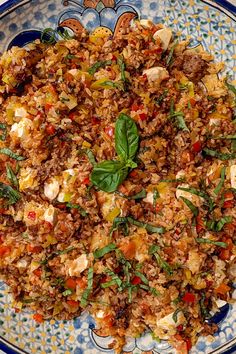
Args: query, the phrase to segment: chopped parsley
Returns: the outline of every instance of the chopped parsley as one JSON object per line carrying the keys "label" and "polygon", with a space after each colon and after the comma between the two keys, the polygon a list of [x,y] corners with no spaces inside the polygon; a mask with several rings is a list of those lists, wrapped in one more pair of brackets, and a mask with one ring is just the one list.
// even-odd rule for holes
{"label": "chopped parsley", "polygon": [[21,161],[26,159],[26,158],[15,153],[11,150],[8,148],[1,148],[0,150],[0,154],[4,154],[10,157],[11,158],[16,159],[14,160]]}

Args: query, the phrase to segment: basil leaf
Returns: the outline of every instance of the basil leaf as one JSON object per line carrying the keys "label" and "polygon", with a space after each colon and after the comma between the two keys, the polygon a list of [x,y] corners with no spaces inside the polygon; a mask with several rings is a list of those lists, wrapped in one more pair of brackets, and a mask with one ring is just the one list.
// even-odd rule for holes
{"label": "basil leaf", "polygon": [[178,321],[178,313],[182,312],[182,310],[181,309],[177,309],[174,313],[172,317],[175,323],[179,322]]}
{"label": "basil leaf", "polygon": [[210,197],[209,197],[207,193],[203,192],[191,187],[191,188],[178,187],[178,189],[189,192],[189,193],[200,196],[201,197],[208,203],[210,211],[212,211],[214,207],[214,203]]}
{"label": "basil leaf", "polygon": [[160,194],[157,188],[155,188],[153,192],[153,207],[156,211],[157,202],[157,199],[160,198]]}
{"label": "basil leaf", "polygon": [[88,70],[88,72],[90,75],[94,75],[98,69],[103,68],[107,66],[112,64],[112,60],[108,60],[104,61],[99,61],[92,65]]}
{"label": "basil leaf", "polygon": [[178,128],[184,131],[188,131],[189,133],[189,130],[186,124],[184,119],[184,115],[183,112],[179,111],[178,112],[174,110],[174,101],[172,98],[171,103],[170,110],[168,118],[174,120]]}
{"label": "basil leaf", "polygon": [[170,90],[166,89],[164,91],[158,98],[154,99],[154,103],[158,105],[160,105],[165,98],[167,97],[169,91]]}
{"label": "basil leaf", "polygon": [[127,218],[121,217],[116,217],[113,222],[113,225],[110,232],[110,235],[111,237],[114,231],[118,230],[119,227],[121,227],[124,235],[127,236],[129,235],[129,229],[128,222]]}
{"label": "basil leaf", "polygon": [[182,196],[180,197],[189,208],[192,212],[195,217],[197,217],[199,213],[199,211],[197,207],[189,200],[186,198]]}
{"label": "basil leaf", "polygon": [[162,268],[168,275],[172,275],[173,274],[173,270],[171,266],[166,261],[162,259],[160,255],[158,253],[154,253],[154,255],[160,268]]}
{"label": "basil leaf", "polygon": [[93,152],[89,149],[86,149],[85,152],[90,162],[94,167],[97,163],[94,156]]}
{"label": "basil leaf", "polygon": [[93,184],[101,190],[102,190],[109,193],[115,192],[120,184],[124,181],[128,174],[128,169],[123,163],[119,161],[108,160],[97,164],[94,168],[91,175],[91,180]]}
{"label": "basil leaf", "polygon": [[131,200],[136,200],[146,198],[147,194],[145,189],[142,189],[140,192],[132,196],[128,196],[118,191],[115,193],[126,199]]}
{"label": "basil leaf", "polygon": [[19,192],[12,188],[12,187],[1,182],[0,183],[0,198],[7,198],[10,205],[13,204],[17,203],[21,197]]}
{"label": "basil leaf", "polygon": [[11,167],[7,165],[6,167],[6,171],[7,177],[9,181],[14,186],[18,189],[18,180]]}
{"label": "basil leaf", "polygon": [[93,286],[93,268],[89,268],[88,273],[88,280],[87,287],[84,291],[81,298],[81,304],[80,302],[81,307],[85,307],[87,305],[88,299],[91,293]]}
{"label": "basil leaf", "polygon": [[232,217],[230,216],[226,216],[222,218],[217,222],[216,229],[216,231],[221,231],[223,228],[225,224],[233,222],[232,221]]}
{"label": "basil leaf", "polygon": [[111,252],[116,249],[116,245],[112,243],[106,246],[101,249],[96,250],[94,253],[94,258],[97,259],[101,258],[105,255]]}
{"label": "basil leaf", "polygon": [[208,239],[200,238],[196,238],[196,242],[200,243],[211,244],[224,248],[227,248],[228,246],[225,242],[221,242],[215,241]]}
{"label": "basil leaf", "polygon": [[206,307],[205,305],[205,301],[206,297],[205,294],[202,294],[202,296],[199,302],[201,313],[204,319],[207,319],[211,317],[210,313]]}
{"label": "basil leaf", "polygon": [[214,194],[217,194],[215,195],[219,194],[219,193],[221,190],[224,184],[225,178],[226,167],[223,167],[221,171],[221,179],[218,185],[217,186],[214,190]]}
{"label": "basil leaf", "polygon": [[9,148],[1,148],[0,150],[0,154],[3,154],[8,156],[18,161],[21,161],[26,159],[25,157],[18,155],[10,150]]}
{"label": "basil leaf", "polygon": [[166,60],[166,65],[168,66],[172,64],[173,63],[173,59],[174,51],[179,42],[178,43],[178,39],[173,45],[171,49],[170,50],[169,54]]}
{"label": "basil leaf", "polygon": [[74,292],[70,289],[65,290],[62,294],[64,296],[68,296],[72,294]]}
{"label": "basil leaf", "polygon": [[105,88],[111,87],[112,88],[116,88],[122,91],[124,91],[124,89],[122,85],[120,83],[111,81],[109,80],[107,80],[103,82],[99,85],[106,87]]}
{"label": "basil leaf", "polygon": [[156,245],[151,245],[149,248],[148,252],[151,256],[152,255],[157,252],[160,251],[160,247]]}
{"label": "basil leaf", "polygon": [[229,135],[225,136],[213,137],[211,137],[211,139],[218,140],[218,139],[223,140],[232,140],[236,139],[236,135]]}
{"label": "basil leaf", "polygon": [[215,150],[210,149],[206,148],[204,149],[203,149],[202,153],[204,154],[202,155],[207,155],[213,157],[215,157],[223,161],[234,159],[236,158],[236,153],[231,153],[233,154],[227,153],[222,153]]}
{"label": "basil leaf", "polygon": [[70,202],[66,204],[66,207],[73,209],[78,209],[81,216],[84,217],[88,216],[89,215],[87,211],[79,205],[71,204]]}
{"label": "basil leaf", "polygon": [[6,124],[2,123],[0,123],[0,130],[4,131],[3,132],[1,136],[0,134],[0,139],[1,141],[5,141],[6,140],[7,130]]}
{"label": "basil leaf", "polygon": [[138,227],[144,228],[150,233],[157,233],[161,234],[166,232],[164,231],[166,231],[164,227],[160,227],[154,226],[150,224],[142,222],[139,221],[134,219],[131,217],[127,217],[127,220],[129,223]]}
{"label": "basil leaf", "polygon": [[138,150],[139,142],[139,135],[137,127],[135,122],[127,115],[123,113],[121,113],[118,118],[116,122],[115,131],[115,143],[116,151],[118,155],[121,159],[126,161],[129,160],[133,160]]}
{"label": "basil leaf", "polygon": [[236,97],[236,87],[234,87],[231,83],[230,85],[227,81],[226,84],[226,85],[229,90],[233,92]]}

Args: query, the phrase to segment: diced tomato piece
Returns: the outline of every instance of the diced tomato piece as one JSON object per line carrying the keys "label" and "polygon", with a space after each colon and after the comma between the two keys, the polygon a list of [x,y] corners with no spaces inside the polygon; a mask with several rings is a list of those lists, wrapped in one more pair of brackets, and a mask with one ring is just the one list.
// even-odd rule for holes
{"label": "diced tomato piece", "polygon": [[87,284],[86,280],[85,280],[81,278],[77,278],[76,281],[76,283],[80,289],[84,289],[85,288]]}
{"label": "diced tomato piece", "polygon": [[11,247],[9,246],[0,246],[0,257],[4,256],[9,254],[11,250]]}
{"label": "diced tomato piece", "polygon": [[124,254],[124,256],[128,259],[133,259],[135,255],[136,251],[136,243],[133,241],[129,241],[131,242],[126,243],[121,246],[120,245],[120,249]]}
{"label": "diced tomato piece", "polygon": [[181,324],[176,327],[178,332],[182,332],[183,330],[183,325]]}
{"label": "diced tomato piece", "polygon": [[140,119],[143,121],[147,120],[148,116],[146,113],[142,113],[140,114],[139,115]]}
{"label": "diced tomato piece", "polygon": [[30,211],[27,216],[28,218],[29,219],[34,221],[36,218],[36,212],[32,211]]}
{"label": "diced tomato piece", "polygon": [[37,313],[33,315],[33,319],[38,323],[43,323],[44,321],[43,316],[40,314]]}
{"label": "diced tomato piece", "polygon": [[194,303],[195,301],[195,295],[189,292],[186,292],[182,299],[183,299],[184,302],[189,303]]}
{"label": "diced tomato piece", "polygon": [[90,183],[90,181],[89,177],[87,177],[83,180],[82,184],[87,185],[91,184]]}
{"label": "diced tomato piece", "polygon": [[231,289],[229,286],[223,283],[221,283],[215,290],[215,292],[219,294],[224,295],[230,291]]}
{"label": "diced tomato piece", "polygon": [[27,247],[27,251],[30,253],[32,253],[36,254],[40,253],[43,249],[41,246],[35,246],[28,244]]}
{"label": "diced tomato piece", "polygon": [[227,209],[232,208],[236,205],[235,204],[234,200],[228,200],[224,202],[223,207],[223,208]]}
{"label": "diced tomato piece", "polygon": [[138,173],[136,169],[132,170],[129,174],[130,177],[135,178],[137,177]]}
{"label": "diced tomato piece", "polygon": [[229,191],[225,192],[224,196],[225,200],[230,200],[234,199],[234,195],[232,191]]}
{"label": "diced tomato piece", "polygon": [[113,61],[117,61],[117,57],[114,55],[112,55],[112,59]]}
{"label": "diced tomato piece", "polygon": [[225,249],[221,250],[221,251],[219,255],[219,258],[222,260],[229,260],[231,256],[231,251],[228,249]]}
{"label": "diced tomato piece", "polygon": [[140,277],[136,276],[135,275],[131,282],[133,286],[134,285],[138,285],[142,283],[142,281]]}
{"label": "diced tomato piece", "polygon": [[140,109],[140,105],[136,104],[138,103],[133,103],[131,107],[131,111],[135,111],[136,112]]}
{"label": "diced tomato piece", "polygon": [[67,300],[67,304],[72,307],[78,307],[79,306],[79,302],[74,300]]}
{"label": "diced tomato piece", "polygon": [[192,347],[192,343],[190,338],[187,338],[185,341],[185,342],[187,346],[187,350],[190,351]]}
{"label": "diced tomato piece", "polygon": [[48,124],[46,127],[46,133],[49,135],[54,135],[56,131],[55,127],[51,124]]}
{"label": "diced tomato piece", "polygon": [[114,127],[109,126],[105,128],[105,131],[106,135],[107,135],[112,138],[114,135]]}
{"label": "diced tomato piece", "polygon": [[53,105],[48,103],[46,103],[45,106],[45,110],[48,111],[53,107]]}
{"label": "diced tomato piece", "polygon": [[42,273],[42,270],[39,268],[35,270],[34,269],[33,274],[39,277],[41,277]]}
{"label": "diced tomato piece", "polygon": [[77,284],[76,280],[75,280],[72,278],[68,278],[65,283],[65,287],[69,289],[74,290],[76,289]]}
{"label": "diced tomato piece", "polygon": [[196,102],[197,101],[193,98],[189,98],[191,99],[189,100],[192,107],[195,106]]}
{"label": "diced tomato piece", "polygon": [[196,153],[199,153],[202,149],[202,145],[200,141],[198,141],[194,143],[192,147],[193,147],[193,151]]}
{"label": "diced tomato piece", "polygon": [[8,209],[0,208],[0,214],[4,214],[7,210]]}
{"label": "diced tomato piece", "polygon": [[197,233],[199,233],[205,230],[205,227],[203,218],[199,215],[198,215],[196,219],[196,229]]}
{"label": "diced tomato piece", "polygon": [[102,283],[106,283],[107,281],[107,276],[106,275],[102,277],[99,282]]}
{"label": "diced tomato piece", "polygon": [[61,210],[65,209],[66,208],[66,204],[65,203],[62,203],[58,204],[55,206]]}
{"label": "diced tomato piece", "polygon": [[96,125],[100,124],[101,120],[100,122],[100,118],[99,120],[96,116],[93,116],[92,119],[92,124],[95,125]]}

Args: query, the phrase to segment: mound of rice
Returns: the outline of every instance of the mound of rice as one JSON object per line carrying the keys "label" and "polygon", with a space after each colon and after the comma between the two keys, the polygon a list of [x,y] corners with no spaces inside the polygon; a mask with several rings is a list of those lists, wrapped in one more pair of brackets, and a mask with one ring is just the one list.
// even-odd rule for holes
{"label": "mound of rice", "polygon": [[[0,193],[0,276],[8,285],[14,297],[14,307],[19,311],[29,306],[34,312],[33,318],[40,323],[48,319],[73,319],[87,309],[97,321],[99,334],[114,336],[113,349],[121,351],[127,336],[136,337],[147,331],[152,332],[154,338],[167,340],[182,354],[187,353],[200,334],[209,335],[217,331],[217,326],[205,323],[210,311],[216,311],[221,300],[229,302],[232,296],[235,267],[236,210],[235,205],[236,181],[236,143],[234,109],[235,105],[234,88],[218,75],[224,65],[212,62],[213,57],[201,48],[189,49],[188,42],[173,41],[171,31],[161,25],[155,25],[148,21],[137,21],[134,27],[128,28],[116,38],[97,37],[82,32],[81,37],[51,44],[36,42],[23,49],[15,47],[1,56],[0,61],[0,162],[1,170]],[[108,192],[110,181],[106,188],[96,182],[93,173],[103,160],[119,161],[117,146],[124,140],[129,145],[129,128],[119,136],[117,119],[127,118],[133,128],[137,127],[138,150],[114,189]]]}

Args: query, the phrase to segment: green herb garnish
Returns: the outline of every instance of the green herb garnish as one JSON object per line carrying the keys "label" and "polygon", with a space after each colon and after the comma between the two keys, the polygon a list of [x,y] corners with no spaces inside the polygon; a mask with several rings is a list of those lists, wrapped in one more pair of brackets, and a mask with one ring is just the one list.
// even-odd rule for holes
{"label": "green herb garnish", "polygon": [[8,199],[8,203],[11,205],[16,203],[20,200],[21,196],[19,192],[11,187],[11,186],[5,184],[1,182],[0,183],[0,198],[4,198]]}
{"label": "green herb garnish", "polygon": [[215,157],[223,161],[234,159],[236,158],[236,153],[222,153],[218,151],[206,148],[204,149],[202,150],[204,151],[202,151],[205,156],[208,156]]}
{"label": "green herb garnish", "polygon": [[7,165],[6,167],[6,171],[7,177],[10,183],[18,189],[18,180],[11,167],[12,166]]}
{"label": "green herb garnish", "polygon": [[93,268],[89,268],[88,273],[88,282],[87,287],[84,291],[82,295],[81,301],[80,305],[82,306],[80,307],[86,307],[88,300],[89,297],[92,291],[93,285]]}
{"label": "green herb garnish", "polygon": [[114,219],[113,223],[112,232],[113,232],[118,229],[119,226],[123,224],[130,224],[139,227],[144,228],[150,233],[157,233],[161,234],[165,232],[166,231],[164,227],[159,227],[152,225],[148,223],[143,222],[136,220],[131,217],[118,217]]}
{"label": "green herb garnish", "polygon": [[197,217],[199,213],[199,211],[197,207],[189,200],[186,198],[182,196],[180,197],[192,212],[195,217]]}
{"label": "green herb garnish", "polygon": [[105,67],[112,64],[112,60],[106,60],[104,61],[99,61],[94,64],[88,69],[88,73],[91,75],[94,75],[98,69],[102,68],[106,68]]}
{"label": "green herb garnish", "polygon": [[206,297],[205,294],[202,294],[202,296],[199,302],[199,306],[200,306],[201,313],[204,319],[207,319],[211,317],[210,314],[210,313],[207,309],[205,305],[205,301]]}
{"label": "green herb garnish", "polygon": [[75,204],[73,204],[69,202],[69,203],[66,204],[66,208],[67,207],[71,209],[77,209],[82,217],[85,217],[89,215],[87,211],[79,205]]}
{"label": "green herb garnish", "polygon": [[228,89],[233,92],[236,97],[236,87],[226,81],[225,83]]}
{"label": "green herb garnish", "polygon": [[201,197],[206,201],[209,206],[210,211],[212,211],[214,207],[214,203],[207,193],[196,189],[192,187],[190,188],[178,187],[178,189],[185,191],[190,193]]}
{"label": "green herb garnish", "polygon": [[157,202],[157,198],[158,200],[160,198],[160,194],[157,188],[155,188],[153,192],[153,207],[156,211]]}
{"label": "green herb garnish", "polygon": [[178,44],[178,42],[179,44],[178,39],[173,45],[170,50],[169,54],[166,60],[166,65],[169,66],[173,63],[173,59],[174,51]]}
{"label": "green herb garnish", "polygon": [[72,294],[74,292],[70,289],[65,290],[62,294],[64,296],[68,296]]}
{"label": "green herb garnish", "polygon": [[214,194],[218,195],[221,190],[222,189],[224,184],[225,178],[226,167],[223,167],[221,171],[221,179],[219,183],[215,189],[214,190]]}
{"label": "green herb garnish", "polygon": [[208,239],[202,238],[196,238],[196,242],[201,243],[208,244],[212,244],[223,248],[227,248],[228,247],[226,243],[224,242],[220,242]]}
{"label": "green herb garnish", "polygon": [[99,85],[103,86],[107,87],[107,86],[112,88],[116,88],[122,91],[124,91],[124,88],[122,84],[120,83],[109,80],[107,80],[103,82]]}
{"label": "green herb garnish", "polygon": [[158,252],[160,251],[160,247],[156,245],[151,245],[149,248],[149,253],[150,255],[154,255],[159,266],[162,269],[169,275],[171,275],[173,274],[173,270],[169,263],[162,259]]}
{"label": "green herb garnish", "polygon": [[2,123],[0,123],[0,130],[4,131],[3,132],[1,136],[0,134],[0,139],[1,141],[5,141],[6,139],[7,132],[7,128],[6,124]]}
{"label": "green herb garnish", "polygon": [[178,128],[184,131],[188,131],[189,133],[189,130],[186,124],[184,119],[184,115],[183,112],[179,111],[178,112],[174,110],[174,101],[172,98],[171,102],[171,106],[170,108],[169,119],[170,119],[174,120]]}
{"label": "green herb garnish", "polygon": [[160,105],[165,98],[167,97],[169,91],[170,90],[166,89],[164,91],[158,98],[154,99],[154,103],[158,105]]}
{"label": "green herb garnish", "polygon": [[104,161],[95,165],[91,175],[91,180],[94,185],[100,189],[106,192],[111,193],[116,191],[118,187],[126,178],[129,172],[129,168],[134,168],[138,166],[133,160],[135,157],[138,149],[139,143],[139,136],[137,127],[135,122],[128,116],[122,113],[119,116],[116,122],[115,131],[115,146],[117,154],[118,154],[119,160],[110,160]]}
{"label": "green herb garnish", "polygon": [[118,191],[116,191],[116,195],[117,194],[126,199],[131,200],[136,200],[145,198],[147,195],[146,191],[144,190],[146,189],[142,189],[140,192],[132,196],[128,196]]}
{"label": "green herb garnish", "polygon": [[172,317],[175,323],[179,322],[178,321],[178,315],[181,311],[182,313],[182,309],[177,309],[174,313]]}
{"label": "green herb garnish", "polygon": [[0,150],[0,154],[3,154],[8,156],[18,161],[21,161],[26,159],[25,157],[18,155],[10,150],[9,148],[1,148]]}
{"label": "green herb garnish", "polygon": [[101,249],[96,250],[94,253],[94,258],[97,259],[101,258],[105,255],[111,252],[116,249],[116,245],[112,243],[106,246]]}
{"label": "green herb garnish", "polygon": [[211,231],[220,232],[223,228],[225,224],[233,222],[232,221],[232,217],[230,216],[226,216],[217,221],[215,220],[208,220],[206,223],[207,228]]}

